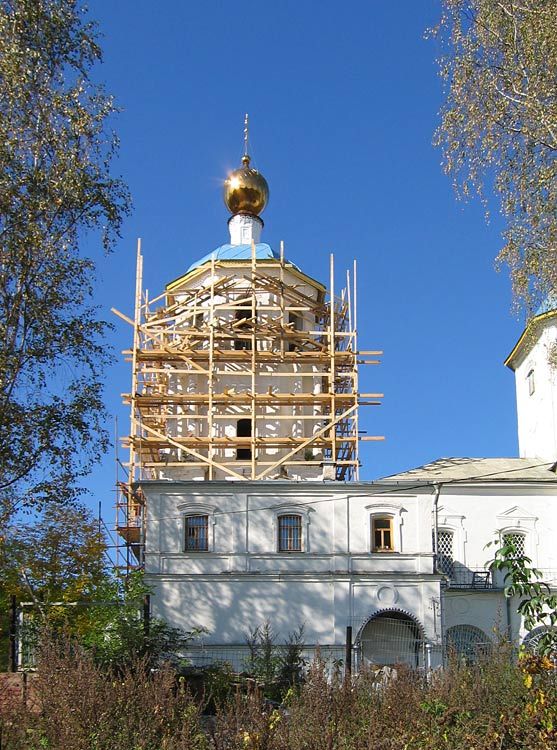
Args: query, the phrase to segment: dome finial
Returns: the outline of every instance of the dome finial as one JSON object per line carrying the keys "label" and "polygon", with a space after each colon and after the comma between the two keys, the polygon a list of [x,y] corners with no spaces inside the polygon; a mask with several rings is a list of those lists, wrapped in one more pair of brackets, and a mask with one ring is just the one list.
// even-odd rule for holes
{"label": "dome finial", "polygon": [[249,118],[246,112],[244,120],[244,152],[242,158],[242,166],[229,174],[224,185],[224,202],[233,215],[242,214],[257,216],[263,211],[268,201],[269,193],[268,185],[264,177],[257,170],[250,167],[250,157],[248,153],[249,123]]}
{"label": "dome finial", "polygon": [[247,157],[249,161],[248,150],[249,124],[249,116],[246,112],[244,122],[244,152],[242,161],[244,162],[244,158]]}

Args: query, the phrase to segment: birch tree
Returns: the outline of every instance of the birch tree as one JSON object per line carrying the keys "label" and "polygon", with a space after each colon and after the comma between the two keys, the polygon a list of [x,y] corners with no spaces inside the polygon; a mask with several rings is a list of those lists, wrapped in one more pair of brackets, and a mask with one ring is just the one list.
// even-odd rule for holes
{"label": "birch tree", "polygon": [[103,335],[105,328],[92,304],[95,263],[80,253],[80,244],[86,231],[97,231],[100,243],[108,250],[118,235],[123,216],[129,209],[128,191],[120,179],[111,175],[111,162],[119,144],[108,123],[115,110],[113,99],[91,78],[92,68],[102,58],[94,27],[75,0],[0,0],[0,494],[5,518],[18,504],[39,507],[53,500],[62,503],[74,500],[78,492],[79,482],[106,446],[106,435],[103,429],[102,371],[107,359]]}
{"label": "birch tree", "polygon": [[442,19],[434,32],[441,41],[440,73],[445,85],[446,98],[441,111],[441,122],[433,140],[442,150],[445,171],[452,176],[459,195],[466,196],[476,192],[484,201],[493,193],[498,197],[506,227],[497,262],[509,265],[515,302],[530,311],[557,289],[557,0],[443,0]]}

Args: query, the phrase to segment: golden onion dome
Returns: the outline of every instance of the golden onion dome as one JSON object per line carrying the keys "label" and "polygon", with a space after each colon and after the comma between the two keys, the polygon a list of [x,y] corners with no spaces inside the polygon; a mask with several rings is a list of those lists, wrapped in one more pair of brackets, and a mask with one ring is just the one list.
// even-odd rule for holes
{"label": "golden onion dome", "polygon": [[246,153],[242,158],[242,166],[229,174],[224,184],[224,201],[231,214],[242,214],[259,215],[264,209],[269,199],[269,188],[266,180],[258,171],[250,167],[250,156]]}

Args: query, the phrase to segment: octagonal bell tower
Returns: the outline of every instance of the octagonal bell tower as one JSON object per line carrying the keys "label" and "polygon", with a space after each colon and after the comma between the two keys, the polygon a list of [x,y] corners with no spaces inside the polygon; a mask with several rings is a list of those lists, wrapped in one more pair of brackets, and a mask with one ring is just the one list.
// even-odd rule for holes
{"label": "octagonal bell tower", "polygon": [[129,451],[127,505],[139,502],[132,489],[140,479],[205,480],[320,479],[357,480],[359,469],[358,445],[361,439],[377,440],[381,437],[361,437],[358,424],[359,405],[377,403],[381,394],[359,393],[358,364],[376,364],[378,352],[357,351],[356,269],[346,274],[347,286],[338,292],[335,287],[333,255],[329,260],[329,287],[308,275],[286,258],[282,242],[278,253],[260,239],[264,223],[260,216],[270,196],[267,181],[251,164],[246,144],[241,166],[229,175],[224,184],[224,200],[231,214],[228,223],[231,240],[193,263],[183,275],[168,284],[161,295],[148,301],[142,289],[143,256],[138,245],[133,347],[127,353],[132,364],[132,388],[124,397],[131,410],[131,433],[123,440]]}

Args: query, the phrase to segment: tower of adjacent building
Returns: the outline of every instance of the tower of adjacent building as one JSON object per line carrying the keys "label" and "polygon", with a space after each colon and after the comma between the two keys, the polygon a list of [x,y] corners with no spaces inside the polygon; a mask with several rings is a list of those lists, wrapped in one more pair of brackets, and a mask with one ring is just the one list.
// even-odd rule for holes
{"label": "tower of adjacent building", "polygon": [[557,305],[554,298],[547,301],[530,321],[505,363],[515,374],[519,447],[520,457],[537,457],[547,461],[557,461]]}

